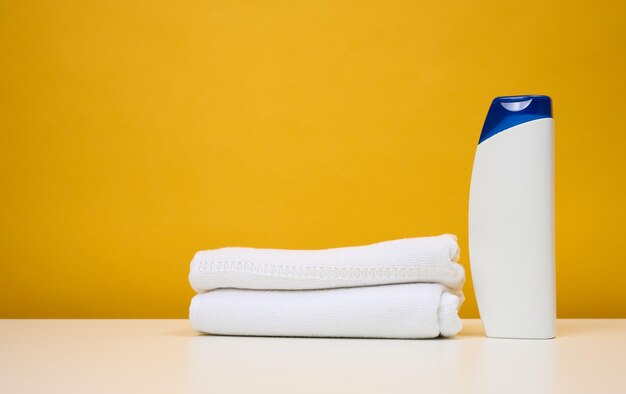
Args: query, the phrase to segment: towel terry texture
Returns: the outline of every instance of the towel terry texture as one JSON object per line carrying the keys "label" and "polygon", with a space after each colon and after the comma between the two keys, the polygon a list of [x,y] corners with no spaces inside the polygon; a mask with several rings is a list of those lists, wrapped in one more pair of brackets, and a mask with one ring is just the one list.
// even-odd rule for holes
{"label": "towel terry texture", "polygon": [[459,250],[455,235],[446,234],[442,236],[404,239],[382,242],[370,245],[319,250],[294,250],[239,248],[225,248],[197,252],[192,261],[189,277],[191,285],[199,294],[193,298],[190,309],[190,320],[195,329],[204,333],[231,335],[350,337],[411,338],[427,338],[456,335],[461,327],[458,309],[463,300],[461,289],[465,279],[463,267],[458,264]]}

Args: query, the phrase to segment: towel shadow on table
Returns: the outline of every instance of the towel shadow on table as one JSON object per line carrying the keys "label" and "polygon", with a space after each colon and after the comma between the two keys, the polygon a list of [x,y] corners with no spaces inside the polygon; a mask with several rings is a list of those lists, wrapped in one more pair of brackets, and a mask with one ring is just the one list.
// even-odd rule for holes
{"label": "towel shadow on table", "polygon": [[[452,341],[457,340],[460,338],[450,337],[422,338],[398,338],[354,337],[320,337],[292,336],[278,336],[256,335],[236,335],[216,334],[200,333],[193,331],[189,333],[186,331],[181,330],[173,335],[178,336],[193,337],[202,338],[200,337],[230,338],[241,338],[262,339],[271,340],[279,338],[282,339],[295,339],[318,340],[344,340],[357,341],[361,340],[372,341]],[[184,331],[186,335],[182,334]]]}

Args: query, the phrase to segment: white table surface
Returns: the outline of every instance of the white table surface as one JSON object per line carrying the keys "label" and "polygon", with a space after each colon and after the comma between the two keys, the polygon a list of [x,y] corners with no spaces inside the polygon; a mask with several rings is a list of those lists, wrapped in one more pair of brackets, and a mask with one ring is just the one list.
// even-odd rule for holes
{"label": "white table surface", "polygon": [[0,320],[0,393],[182,393],[186,392],[225,393],[236,392],[259,393],[420,393],[443,392],[470,393],[626,393],[626,320],[559,320],[557,340],[514,340],[485,338],[479,320],[464,320],[464,330],[454,339],[418,340],[329,339],[198,336],[185,320]]}

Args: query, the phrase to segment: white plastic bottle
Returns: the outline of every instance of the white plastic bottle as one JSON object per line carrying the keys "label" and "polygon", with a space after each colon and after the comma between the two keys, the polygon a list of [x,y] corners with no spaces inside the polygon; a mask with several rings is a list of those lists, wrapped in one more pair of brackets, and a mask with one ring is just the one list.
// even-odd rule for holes
{"label": "white plastic bottle", "polygon": [[486,334],[490,337],[542,339],[554,338],[556,334],[555,255],[554,236],[554,126],[550,97],[530,95],[501,97],[494,98],[485,121],[476,152],[471,182],[469,208],[469,246],[471,271],[480,314]]}

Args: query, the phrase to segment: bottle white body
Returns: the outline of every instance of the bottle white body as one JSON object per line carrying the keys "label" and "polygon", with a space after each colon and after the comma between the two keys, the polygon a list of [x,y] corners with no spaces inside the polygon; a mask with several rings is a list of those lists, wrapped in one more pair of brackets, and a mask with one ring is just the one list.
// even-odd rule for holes
{"label": "bottle white body", "polygon": [[470,190],[469,227],[470,264],[474,287],[481,317],[487,336],[492,337],[542,339],[556,337],[555,253],[554,236],[554,123],[552,118],[544,118],[523,123],[502,131],[481,142],[477,148],[474,163]]}

